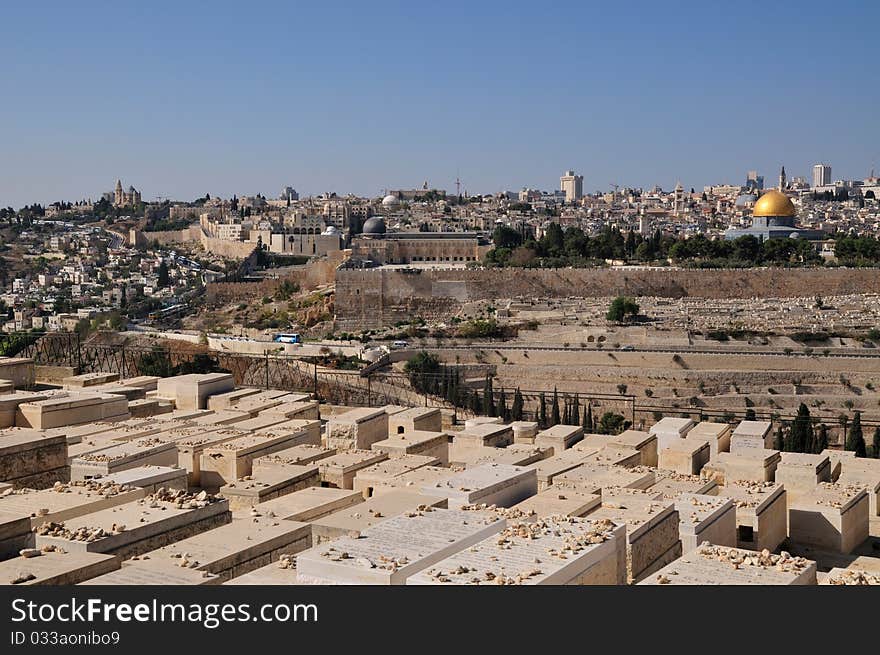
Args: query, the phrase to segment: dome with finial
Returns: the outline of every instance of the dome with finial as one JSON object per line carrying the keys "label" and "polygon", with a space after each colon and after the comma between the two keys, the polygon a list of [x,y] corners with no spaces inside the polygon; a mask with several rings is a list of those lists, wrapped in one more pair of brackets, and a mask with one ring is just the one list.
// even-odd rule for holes
{"label": "dome with finial", "polygon": [[755,203],[752,215],[760,217],[794,217],[796,214],[796,208],[788,196],[778,190],[772,189],[764,193]]}

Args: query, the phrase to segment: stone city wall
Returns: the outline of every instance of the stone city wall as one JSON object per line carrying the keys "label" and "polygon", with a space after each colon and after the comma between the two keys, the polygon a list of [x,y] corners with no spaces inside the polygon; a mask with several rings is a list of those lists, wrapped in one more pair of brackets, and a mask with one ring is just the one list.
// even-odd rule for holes
{"label": "stone city wall", "polygon": [[462,303],[470,301],[515,298],[529,299],[578,297],[651,296],[677,298],[689,296],[710,299],[773,297],[825,296],[880,292],[880,273],[872,269],[794,269],[768,268],[740,270],[724,269],[629,268],[625,269],[466,269],[433,270],[415,269],[339,270],[336,275],[336,307],[338,326],[343,329],[386,326],[418,316],[431,320],[447,317]]}

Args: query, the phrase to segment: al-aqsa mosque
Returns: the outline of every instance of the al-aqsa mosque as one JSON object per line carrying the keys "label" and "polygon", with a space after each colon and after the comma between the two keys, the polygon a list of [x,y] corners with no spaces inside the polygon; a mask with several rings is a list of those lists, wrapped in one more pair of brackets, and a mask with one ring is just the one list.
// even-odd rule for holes
{"label": "al-aqsa mosque", "polygon": [[822,230],[800,228],[796,226],[796,217],[797,211],[791,199],[781,190],[785,188],[785,170],[783,166],[780,178],[780,188],[768,190],[756,200],[752,212],[752,223],[750,227],[741,229],[731,227],[725,233],[725,238],[730,240],[745,236],[753,236],[760,239],[799,238],[811,240],[821,240],[827,237]]}

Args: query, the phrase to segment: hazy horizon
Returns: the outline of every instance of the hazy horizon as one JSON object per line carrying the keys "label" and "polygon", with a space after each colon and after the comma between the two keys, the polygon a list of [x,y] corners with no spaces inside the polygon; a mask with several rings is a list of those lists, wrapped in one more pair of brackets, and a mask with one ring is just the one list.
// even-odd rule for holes
{"label": "hazy horizon", "polygon": [[843,1],[829,18],[826,4],[812,1],[769,7],[751,1],[717,7],[700,3],[620,5],[561,2],[550,7],[521,2],[445,3],[441,9],[398,2],[324,6],[270,2],[184,6],[166,1],[125,7],[114,3],[13,5],[5,9],[9,27],[0,43],[5,102],[0,103],[0,207],[98,198],[120,180],[141,190],[144,199],[263,194],[274,198],[288,184],[304,196],[330,192],[377,196],[386,188],[434,187],[454,192],[456,175],[470,194],[534,188],[553,191],[567,168],[584,176],[584,191],[610,190],[612,184],[636,187],[741,183],[753,168],[773,187],[782,163],[788,175],[809,177],[813,163],[829,163],[833,179],[861,179],[880,163],[878,40],[880,5]]}

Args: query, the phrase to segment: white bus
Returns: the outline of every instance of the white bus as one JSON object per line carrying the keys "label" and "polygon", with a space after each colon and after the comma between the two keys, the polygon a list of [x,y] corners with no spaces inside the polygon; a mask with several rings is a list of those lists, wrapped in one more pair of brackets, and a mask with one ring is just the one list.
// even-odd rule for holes
{"label": "white bus", "polygon": [[302,342],[301,336],[297,333],[279,333],[274,335],[273,341],[282,343],[301,344]]}

